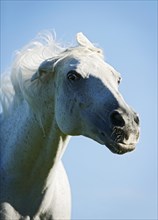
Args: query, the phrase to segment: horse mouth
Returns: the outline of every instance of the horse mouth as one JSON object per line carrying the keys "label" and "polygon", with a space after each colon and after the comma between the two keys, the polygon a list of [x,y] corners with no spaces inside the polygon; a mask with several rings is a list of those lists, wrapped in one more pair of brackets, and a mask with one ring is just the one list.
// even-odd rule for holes
{"label": "horse mouth", "polygon": [[106,146],[111,152],[117,154],[121,154],[119,155],[124,154],[130,152],[134,150],[137,142],[139,140],[132,142],[134,143],[126,143],[122,140],[123,141],[117,141],[117,142],[114,140],[109,138],[108,135],[104,134],[106,133],[101,132],[101,137],[102,135],[101,140],[102,144]]}
{"label": "horse mouth", "polygon": [[125,153],[133,151],[135,148],[135,144],[127,144],[123,143],[109,142],[111,143],[107,144],[106,145],[111,152],[117,154],[121,154],[119,155],[124,154],[125,154]]}

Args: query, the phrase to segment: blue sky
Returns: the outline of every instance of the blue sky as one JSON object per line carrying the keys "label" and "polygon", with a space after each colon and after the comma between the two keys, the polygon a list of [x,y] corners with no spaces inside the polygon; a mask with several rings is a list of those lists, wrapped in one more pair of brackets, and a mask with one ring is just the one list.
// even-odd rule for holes
{"label": "blue sky", "polygon": [[112,154],[108,149],[89,139],[84,137],[73,137],[70,142],[66,151],[63,159],[70,181],[72,192],[72,219],[103,219],[112,220],[117,219],[153,220],[158,218],[157,213],[157,104],[157,1],[48,1],[5,1],[1,0],[1,71],[7,69],[11,62],[15,50],[19,49],[35,37],[38,32],[47,29],[54,29],[60,42],[75,42],[75,37],[76,33],[81,31],[87,35],[91,41],[96,43],[104,50],[105,54],[106,60],[120,72],[123,78],[120,90],[128,104],[129,104],[139,113],[141,121],[141,132],[139,144],[134,152],[120,156]]}

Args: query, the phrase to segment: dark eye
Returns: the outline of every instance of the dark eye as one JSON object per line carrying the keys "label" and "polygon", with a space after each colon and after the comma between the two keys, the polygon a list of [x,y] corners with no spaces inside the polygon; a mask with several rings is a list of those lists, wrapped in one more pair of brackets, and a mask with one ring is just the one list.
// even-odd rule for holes
{"label": "dark eye", "polygon": [[75,71],[73,70],[69,71],[67,74],[67,78],[72,81],[79,80],[81,77],[81,75]]}

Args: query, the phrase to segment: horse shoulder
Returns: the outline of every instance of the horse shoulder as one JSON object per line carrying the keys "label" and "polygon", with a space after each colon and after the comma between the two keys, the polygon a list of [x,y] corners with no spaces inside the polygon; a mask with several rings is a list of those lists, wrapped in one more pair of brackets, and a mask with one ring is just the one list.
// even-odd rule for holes
{"label": "horse shoulder", "polygon": [[43,208],[46,209],[44,213],[43,214],[39,213],[38,215],[42,217],[43,216],[48,216],[48,219],[51,219],[50,217],[52,216],[52,219],[58,219],[64,220],[65,219],[69,220],[71,215],[71,194],[70,187],[66,172],[64,167],[61,161],[57,164],[55,172],[54,180],[50,186],[47,191],[46,198],[43,204],[43,206],[50,204],[49,205],[48,207],[41,207],[41,213]]}

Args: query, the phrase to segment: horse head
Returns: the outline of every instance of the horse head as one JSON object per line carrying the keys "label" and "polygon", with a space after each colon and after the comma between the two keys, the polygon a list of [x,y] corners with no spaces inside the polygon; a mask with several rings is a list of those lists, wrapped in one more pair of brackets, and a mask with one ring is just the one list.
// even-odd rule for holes
{"label": "horse head", "polygon": [[103,145],[106,145],[113,153],[122,154],[134,150],[139,136],[139,120],[138,116],[124,100],[118,89],[121,78],[120,74],[111,66],[104,61],[102,50],[96,47],[81,33],[77,34],[78,47],[70,48],[62,52],[58,57],[47,59],[40,65],[38,70],[32,77],[32,81],[39,79],[44,79],[53,74],[54,87],[55,119],[60,131],[67,135],[82,135],[90,138],[98,142]]}

